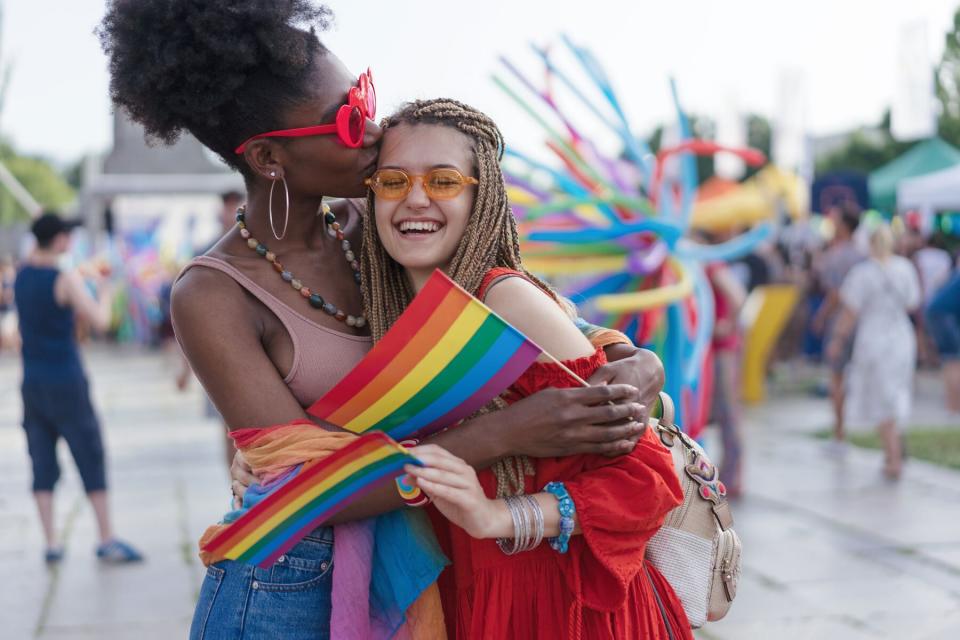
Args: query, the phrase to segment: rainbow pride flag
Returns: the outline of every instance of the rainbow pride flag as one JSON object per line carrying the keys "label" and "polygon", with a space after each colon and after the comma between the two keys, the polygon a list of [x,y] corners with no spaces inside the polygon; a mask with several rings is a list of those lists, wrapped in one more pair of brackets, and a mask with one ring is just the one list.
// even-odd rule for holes
{"label": "rainbow pride flag", "polygon": [[204,550],[219,557],[241,561],[267,568],[302,539],[305,535],[378,485],[401,474],[404,464],[420,464],[418,460],[384,433],[374,432],[362,436],[328,457],[315,461],[306,462],[294,477],[254,506],[242,516],[204,545]]}
{"label": "rainbow pride flag", "polygon": [[355,433],[381,430],[397,440],[425,436],[456,423],[485,405],[510,385],[535,361],[541,350],[518,331],[437,269],[423,288],[397,321],[361,362],[331,390],[307,410],[310,414]]}

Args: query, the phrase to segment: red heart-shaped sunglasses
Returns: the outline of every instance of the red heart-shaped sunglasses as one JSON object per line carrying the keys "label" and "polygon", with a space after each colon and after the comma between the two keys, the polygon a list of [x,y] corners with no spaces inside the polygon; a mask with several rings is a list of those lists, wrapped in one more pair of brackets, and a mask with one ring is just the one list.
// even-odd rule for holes
{"label": "red heart-shaped sunglasses", "polygon": [[376,94],[370,69],[359,76],[357,85],[349,90],[346,104],[342,105],[337,112],[334,123],[272,131],[255,135],[247,139],[235,149],[235,154],[242,154],[250,142],[259,139],[271,137],[299,137],[335,134],[346,147],[357,148],[361,146],[365,131],[367,119],[376,118]]}

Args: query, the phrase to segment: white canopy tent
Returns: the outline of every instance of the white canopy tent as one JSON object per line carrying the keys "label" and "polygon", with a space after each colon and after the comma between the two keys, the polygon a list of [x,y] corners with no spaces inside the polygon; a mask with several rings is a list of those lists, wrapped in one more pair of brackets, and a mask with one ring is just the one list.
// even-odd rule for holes
{"label": "white canopy tent", "polygon": [[899,211],[916,210],[920,212],[925,223],[931,221],[934,214],[941,211],[960,211],[960,164],[955,166],[922,176],[902,180],[897,187],[897,207]]}

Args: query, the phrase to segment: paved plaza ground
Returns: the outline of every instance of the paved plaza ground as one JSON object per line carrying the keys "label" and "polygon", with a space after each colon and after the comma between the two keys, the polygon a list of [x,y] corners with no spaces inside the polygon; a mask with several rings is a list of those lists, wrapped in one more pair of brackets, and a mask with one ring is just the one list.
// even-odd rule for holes
{"label": "paved plaza ground", "polygon": [[[748,442],[746,495],[734,506],[737,528],[744,542],[744,571],[736,604],[728,618],[697,632],[702,640],[797,638],[840,640],[865,638],[944,639],[960,637],[960,473],[911,460],[901,483],[889,483],[880,478],[880,452],[858,450],[836,453],[808,435],[831,424],[825,400],[792,393],[747,411]],[[195,383],[186,393],[175,390],[171,365],[157,352],[97,347],[85,353],[96,403],[105,427],[117,531],[147,553],[145,564],[125,567],[100,566],[93,555],[96,529],[67,450],[60,451],[64,472],[57,496],[57,515],[68,552],[61,566],[51,570],[43,566],[40,530],[29,493],[30,477],[20,420],[19,363],[8,354],[0,355],[0,464],[7,489],[0,496],[0,563],[9,579],[0,583],[0,638],[167,640],[185,637],[203,572],[195,555],[197,537],[228,507],[229,493],[218,423],[204,417],[202,393]],[[935,379],[920,379],[916,424],[960,428],[960,422],[938,410],[943,398]]]}

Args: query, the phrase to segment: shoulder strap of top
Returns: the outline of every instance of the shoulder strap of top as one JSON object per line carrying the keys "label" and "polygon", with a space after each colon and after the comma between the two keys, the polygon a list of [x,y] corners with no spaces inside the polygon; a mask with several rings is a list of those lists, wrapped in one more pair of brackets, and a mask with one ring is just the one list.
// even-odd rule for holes
{"label": "shoulder strap of top", "polygon": [[190,269],[196,266],[208,267],[226,274],[266,305],[276,312],[278,308],[286,311],[287,305],[267,291],[238,269],[224,260],[206,255],[202,255],[194,258],[186,265],[178,276],[177,281]]}
{"label": "shoulder strap of top", "polygon": [[554,300],[557,300],[557,296],[553,291],[544,288],[536,282],[530,279],[527,274],[519,271],[504,267],[495,267],[487,272],[482,281],[480,286],[477,291],[476,297],[483,301],[491,287],[495,284],[505,279],[513,277],[518,277],[523,279],[538,287]]}
{"label": "shoulder strap of top", "polygon": [[201,266],[221,271],[230,277],[259,300],[278,317],[286,327],[296,347],[300,332],[306,326],[340,337],[356,341],[369,341],[369,337],[359,336],[338,331],[322,325],[312,320],[296,310],[259,285],[235,267],[222,259],[206,255],[202,255],[193,259],[186,265],[178,276],[177,281],[192,267]]}

